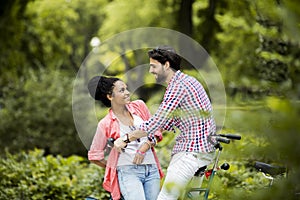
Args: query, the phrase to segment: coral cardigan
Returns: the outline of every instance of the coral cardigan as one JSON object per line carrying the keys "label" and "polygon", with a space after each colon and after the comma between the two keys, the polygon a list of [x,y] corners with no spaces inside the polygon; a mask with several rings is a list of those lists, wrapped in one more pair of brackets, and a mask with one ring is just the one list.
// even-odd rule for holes
{"label": "coral cardigan", "polygon": [[[88,160],[100,160],[104,159],[104,151],[106,147],[107,139],[111,137],[112,138],[116,139],[120,137],[119,123],[116,117],[113,113],[111,109],[110,109],[108,114],[98,123],[97,129],[95,134],[89,151],[88,152]],[[118,160],[119,153],[113,148],[110,153],[107,161],[104,179],[103,184],[104,189],[111,193],[113,200],[117,200],[120,199],[120,190],[118,182],[117,171],[116,169]],[[138,115],[140,117],[145,121],[149,119],[151,115],[145,103],[141,100],[133,101],[126,105],[128,111],[132,114]],[[164,175],[162,170],[157,156],[153,147],[152,149],[160,175],[160,179]],[[159,142],[162,138],[162,133],[158,131],[154,134],[159,137]]]}

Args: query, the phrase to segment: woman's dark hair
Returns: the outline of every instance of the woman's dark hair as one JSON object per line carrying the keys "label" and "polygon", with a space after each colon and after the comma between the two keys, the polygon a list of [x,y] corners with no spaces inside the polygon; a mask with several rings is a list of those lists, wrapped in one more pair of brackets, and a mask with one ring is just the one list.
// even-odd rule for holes
{"label": "woman's dark hair", "polygon": [[164,65],[168,60],[170,64],[170,67],[177,71],[178,70],[180,70],[181,58],[172,47],[166,46],[160,46],[147,52],[149,57],[158,61],[162,64]]}
{"label": "woman's dark hair", "polygon": [[99,100],[100,101],[107,107],[111,107],[111,102],[107,97],[107,95],[112,95],[112,92],[114,87],[114,83],[120,79],[112,77],[96,76],[95,75],[88,83],[88,89],[90,94],[95,100]]}

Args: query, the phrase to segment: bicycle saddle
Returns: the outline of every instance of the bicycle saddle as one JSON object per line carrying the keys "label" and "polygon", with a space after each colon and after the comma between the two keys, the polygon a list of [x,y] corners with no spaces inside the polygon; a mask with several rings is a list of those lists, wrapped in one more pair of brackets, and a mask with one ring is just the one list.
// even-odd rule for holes
{"label": "bicycle saddle", "polygon": [[286,172],[286,168],[281,166],[277,166],[261,162],[257,161],[256,161],[254,165],[255,168],[260,171],[270,175],[273,176],[279,175],[284,173]]}
{"label": "bicycle saddle", "polygon": [[199,176],[203,175],[207,167],[208,166],[202,166],[204,167],[200,167],[195,173],[194,176]]}

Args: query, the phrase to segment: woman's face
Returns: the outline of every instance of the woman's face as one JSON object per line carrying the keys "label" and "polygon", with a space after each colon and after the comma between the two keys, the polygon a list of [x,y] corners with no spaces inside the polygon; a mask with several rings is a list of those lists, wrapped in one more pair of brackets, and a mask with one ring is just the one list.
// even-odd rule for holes
{"label": "woman's face", "polygon": [[123,105],[129,103],[130,101],[130,93],[127,89],[127,85],[122,81],[119,80],[114,83],[114,86],[112,94],[111,99],[112,104],[119,104]]}

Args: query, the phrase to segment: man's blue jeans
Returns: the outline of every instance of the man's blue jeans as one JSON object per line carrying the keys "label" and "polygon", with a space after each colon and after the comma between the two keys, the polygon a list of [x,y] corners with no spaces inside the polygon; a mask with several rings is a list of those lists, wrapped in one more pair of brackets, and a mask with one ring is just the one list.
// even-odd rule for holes
{"label": "man's blue jeans", "polygon": [[131,165],[119,166],[117,167],[118,175],[118,179],[121,192],[125,200],[156,200],[160,190],[160,176],[156,164],[149,164],[145,165]]}

